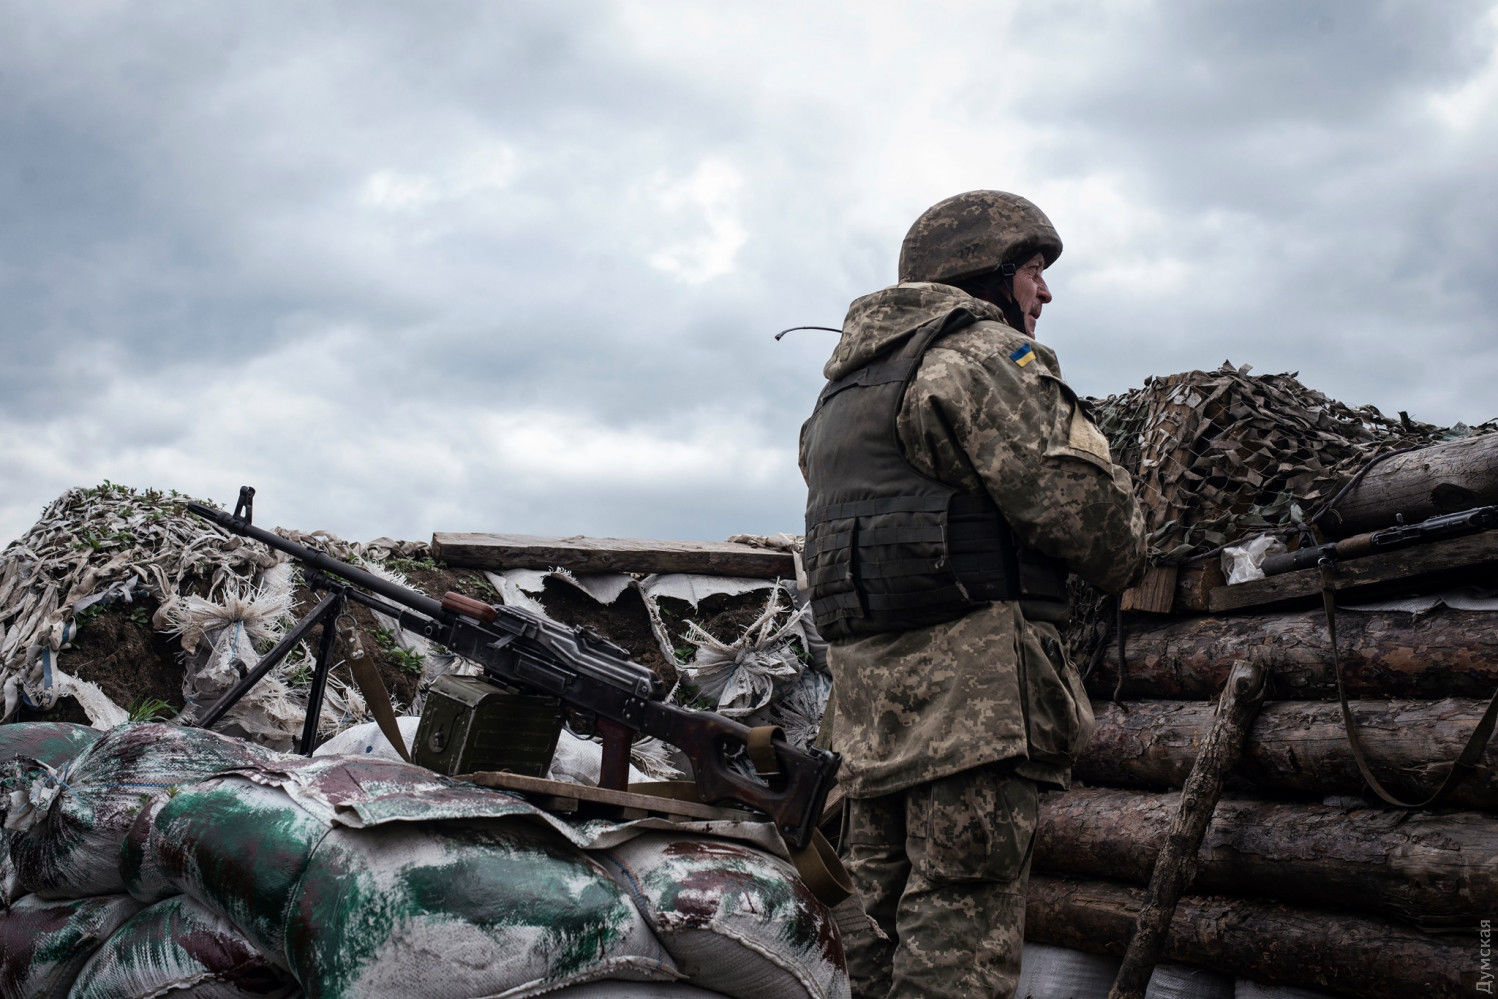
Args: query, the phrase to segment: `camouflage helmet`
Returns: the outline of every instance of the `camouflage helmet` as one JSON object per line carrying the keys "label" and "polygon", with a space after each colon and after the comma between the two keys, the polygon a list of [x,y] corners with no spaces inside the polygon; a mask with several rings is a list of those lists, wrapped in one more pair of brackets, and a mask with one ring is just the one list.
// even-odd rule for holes
{"label": "camouflage helmet", "polygon": [[899,259],[898,281],[950,282],[992,270],[1006,263],[1018,264],[1040,252],[1048,268],[1062,252],[1062,242],[1048,218],[1027,198],[1001,191],[976,190],[949,197],[930,208],[917,219],[904,238]]}

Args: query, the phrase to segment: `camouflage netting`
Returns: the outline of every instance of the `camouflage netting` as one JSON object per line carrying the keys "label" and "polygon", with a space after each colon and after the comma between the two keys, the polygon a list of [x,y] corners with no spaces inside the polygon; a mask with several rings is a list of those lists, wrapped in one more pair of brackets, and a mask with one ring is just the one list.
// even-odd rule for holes
{"label": "camouflage netting", "polygon": [[[0,722],[24,716],[79,721],[101,728],[182,709],[178,720],[193,720],[252,669],[314,600],[287,557],[187,514],[185,496],[107,484],[70,490],[49,505],[36,525],[0,553],[0,680],[6,700]],[[717,709],[751,724],[778,724],[800,745],[813,740],[830,684],[807,612],[787,583],[674,574],[637,577],[622,572],[575,576],[565,570],[455,571],[438,565],[421,542],[349,543],[322,531],[309,534],[278,528],[277,533],[394,582],[434,594],[471,585],[474,596],[512,602],[574,625],[588,625],[624,643],[635,657],[671,683],[676,702]],[[419,714],[426,687],[444,672],[476,673],[478,669],[395,622],[357,608],[343,617],[318,730],[326,739],[345,731],[373,744],[366,705],[340,662],[370,654],[384,673],[398,713]],[[288,750],[301,731],[310,682],[314,634],[249,691],[216,727],[275,749]],[[597,746],[562,741],[556,777],[596,781]],[[658,742],[636,742],[636,765],[647,775],[663,780],[680,774]]]}
{"label": "camouflage netting", "polygon": [[[142,492],[106,482],[101,487],[70,489],[46,508],[37,524],[0,554],[0,677],[4,686],[4,719],[14,718],[19,707],[48,710],[64,697],[75,699],[91,725],[107,727],[167,705],[116,687],[112,695],[95,682],[75,676],[63,667],[82,629],[113,608],[125,612],[142,628],[175,638],[185,664],[181,690],[168,699],[192,706],[211,703],[268,649],[292,622],[293,573],[284,556],[224,533],[185,513],[186,496],[149,490]],[[228,717],[229,729],[286,749],[304,711],[305,694],[296,688],[311,654],[305,647],[287,658]],[[336,728],[368,717],[361,697],[334,676],[322,714],[326,727]],[[364,565],[395,547],[394,541],[352,546],[329,536],[281,533]],[[120,662],[119,668],[128,679],[132,663]]]}
{"label": "camouflage netting", "polygon": [[1132,473],[1145,515],[1151,556],[1159,562],[1180,562],[1249,536],[1269,532],[1293,533],[1372,459],[1390,452],[1498,431],[1498,420],[1470,428],[1462,424],[1444,428],[1413,420],[1403,413],[1392,419],[1370,405],[1352,408],[1300,383],[1295,373],[1256,376],[1226,361],[1219,369],[1148,378],[1141,388],[1099,400],[1088,400],[1118,462]]}

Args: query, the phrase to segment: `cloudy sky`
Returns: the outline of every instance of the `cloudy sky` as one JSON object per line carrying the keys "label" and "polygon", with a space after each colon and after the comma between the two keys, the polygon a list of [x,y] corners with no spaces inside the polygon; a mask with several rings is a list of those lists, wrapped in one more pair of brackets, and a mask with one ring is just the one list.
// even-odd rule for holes
{"label": "cloudy sky", "polygon": [[179,490],[231,504],[241,482],[257,485],[260,521],[362,539],[462,530],[701,539],[798,529],[803,495],[794,448],[834,335],[772,333],[796,324],[839,325],[849,299],[893,282],[899,239],[918,212],[947,195],[980,186],[1021,191],[1047,210],[1066,242],[1040,329],[1080,393],[1110,395],[1153,375],[1232,362],[1288,371],[1337,398],[1444,424],[1498,416],[1498,7],[1474,2],[1021,2],[1017,3],[405,2],[0,2],[0,543],[20,535],[61,490],[104,480]]}

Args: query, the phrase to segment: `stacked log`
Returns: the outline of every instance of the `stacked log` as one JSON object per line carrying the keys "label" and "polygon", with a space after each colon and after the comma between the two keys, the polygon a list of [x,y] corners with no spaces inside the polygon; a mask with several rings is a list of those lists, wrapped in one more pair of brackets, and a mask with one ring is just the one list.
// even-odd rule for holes
{"label": "stacked log", "polygon": [[[1340,708],[1326,617],[1308,604],[1287,611],[1283,600],[1225,615],[1189,616],[1125,613],[1122,678],[1117,635],[1099,657],[1087,681],[1099,726],[1075,773],[1077,787],[1043,796],[1027,916],[1028,939],[1119,958],[1129,945],[1151,875],[1182,803],[1181,789],[1213,725],[1216,700],[1235,662],[1252,662],[1268,672],[1268,695],[1209,824],[1160,957],[1260,982],[1357,997],[1466,996],[1493,989],[1494,978],[1482,959],[1498,904],[1498,747],[1490,743],[1445,797],[1432,807],[1406,810],[1386,806],[1371,793],[1352,755]],[[1441,783],[1472,735],[1498,686],[1498,612],[1438,607],[1418,613],[1386,610],[1337,614],[1338,650],[1344,687],[1372,770],[1391,792],[1420,801]],[[1391,459],[1378,481],[1403,482],[1399,495],[1427,495],[1392,473],[1430,463]],[[1440,591],[1440,567],[1428,568],[1404,590]],[[1451,451],[1461,457],[1494,453],[1495,439]],[[1491,540],[1483,572],[1498,566],[1498,539]],[[1429,502],[1450,503],[1450,489]]]}

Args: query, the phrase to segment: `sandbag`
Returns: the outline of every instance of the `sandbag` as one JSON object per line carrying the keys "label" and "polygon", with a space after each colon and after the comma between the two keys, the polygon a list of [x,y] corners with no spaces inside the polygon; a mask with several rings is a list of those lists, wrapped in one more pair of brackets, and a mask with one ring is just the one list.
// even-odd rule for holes
{"label": "sandbag", "polygon": [[288,972],[225,920],[181,895],[145,908],[123,923],[80,969],[68,999],[116,999],[120,997],[189,995],[196,999],[276,999],[299,993],[300,988]]}
{"label": "sandbag", "polygon": [[52,898],[71,898],[123,892],[126,886],[119,870],[120,847],[135,818],[153,798],[219,771],[267,763],[281,754],[204,730],[154,723],[118,726],[95,742],[72,762],[64,779],[40,761],[19,757],[5,764],[5,779],[15,789],[4,806],[6,827],[14,830],[11,853],[20,890]]}
{"label": "sandbag", "polygon": [[682,982],[636,982],[604,981],[567,987],[557,991],[545,993],[546,999],[724,999],[723,993],[707,990]]}
{"label": "sandbag", "polygon": [[[402,760],[400,754],[384,735],[378,723],[372,721],[354,725],[331,737],[315,748],[314,756],[338,756],[342,755],[367,756],[391,760]],[[421,720],[415,716],[402,716],[395,719],[408,753],[411,748]]]}
{"label": "sandbag", "polygon": [[69,723],[30,722],[0,724],[0,773],[4,773],[0,796],[4,801],[6,827],[0,827],[0,904],[8,904],[24,894],[11,856],[12,824],[19,825],[33,807],[33,801],[50,800],[68,777],[72,761],[101,737],[102,733],[86,726]]}
{"label": "sandbag", "polygon": [[1235,984],[1234,999],[1333,999],[1328,993],[1291,986],[1277,985],[1265,985],[1245,979],[1238,979]]}
{"label": "sandbag", "polygon": [[680,974],[625,891],[598,869],[585,853],[541,826],[523,821],[464,827],[394,823],[360,831],[335,827],[319,846],[304,875],[286,929],[286,956],[310,997],[466,997],[482,995],[530,996],[569,984],[604,979],[675,980]]}
{"label": "sandbag", "polygon": [[738,843],[709,838],[653,833],[638,836],[599,854],[623,885],[633,889],[655,932],[692,984],[744,999],[769,996],[844,999],[850,995],[843,948],[830,913],[798,878],[788,862]]}
{"label": "sandbag", "polygon": [[1235,999],[1235,982],[1233,977],[1202,968],[1172,963],[1160,963],[1153,969],[1145,994],[1145,999]]}
{"label": "sandbag", "polygon": [[285,951],[285,913],[314,850],[332,826],[295,805],[282,791],[237,776],[212,778],[187,786],[143,811],[128,833],[120,858],[121,874],[131,894],[143,901],[156,901],[181,893],[231,922],[264,953],[280,955]]}
{"label": "sandbag", "polygon": [[18,899],[0,915],[0,997],[10,998],[64,995],[92,954],[128,919],[142,907],[127,895],[114,895],[51,902],[30,895]]}
{"label": "sandbag", "polygon": [[524,996],[597,980],[671,981],[680,977],[682,955],[692,962],[692,984],[728,995],[846,997],[849,988],[833,916],[799,880],[789,862],[771,854],[784,847],[770,823],[732,820],[680,823],[664,819],[563,821],[514,795],[456,781],[407,764],[365,757],[279,758],[176,787],[141,806],[119,852],[121,878],[141,901],[181,894],[236,926],[257,950],[283,960],[309,996]]}
{"label": "sandbag", "polygon": [[0,763],[19,756],[37,760],[55,768],[61,768],[73,760],[102,737],[102,731],[84,725],[61,722],[17,722],[0,725]]}
{"label": "sandbag", "polygon": [[1067,948],[1026,941],[1021,954],[1021,972],[1016,994],[1017,999],[1106,999],[1120,967],[1119,960]]}

